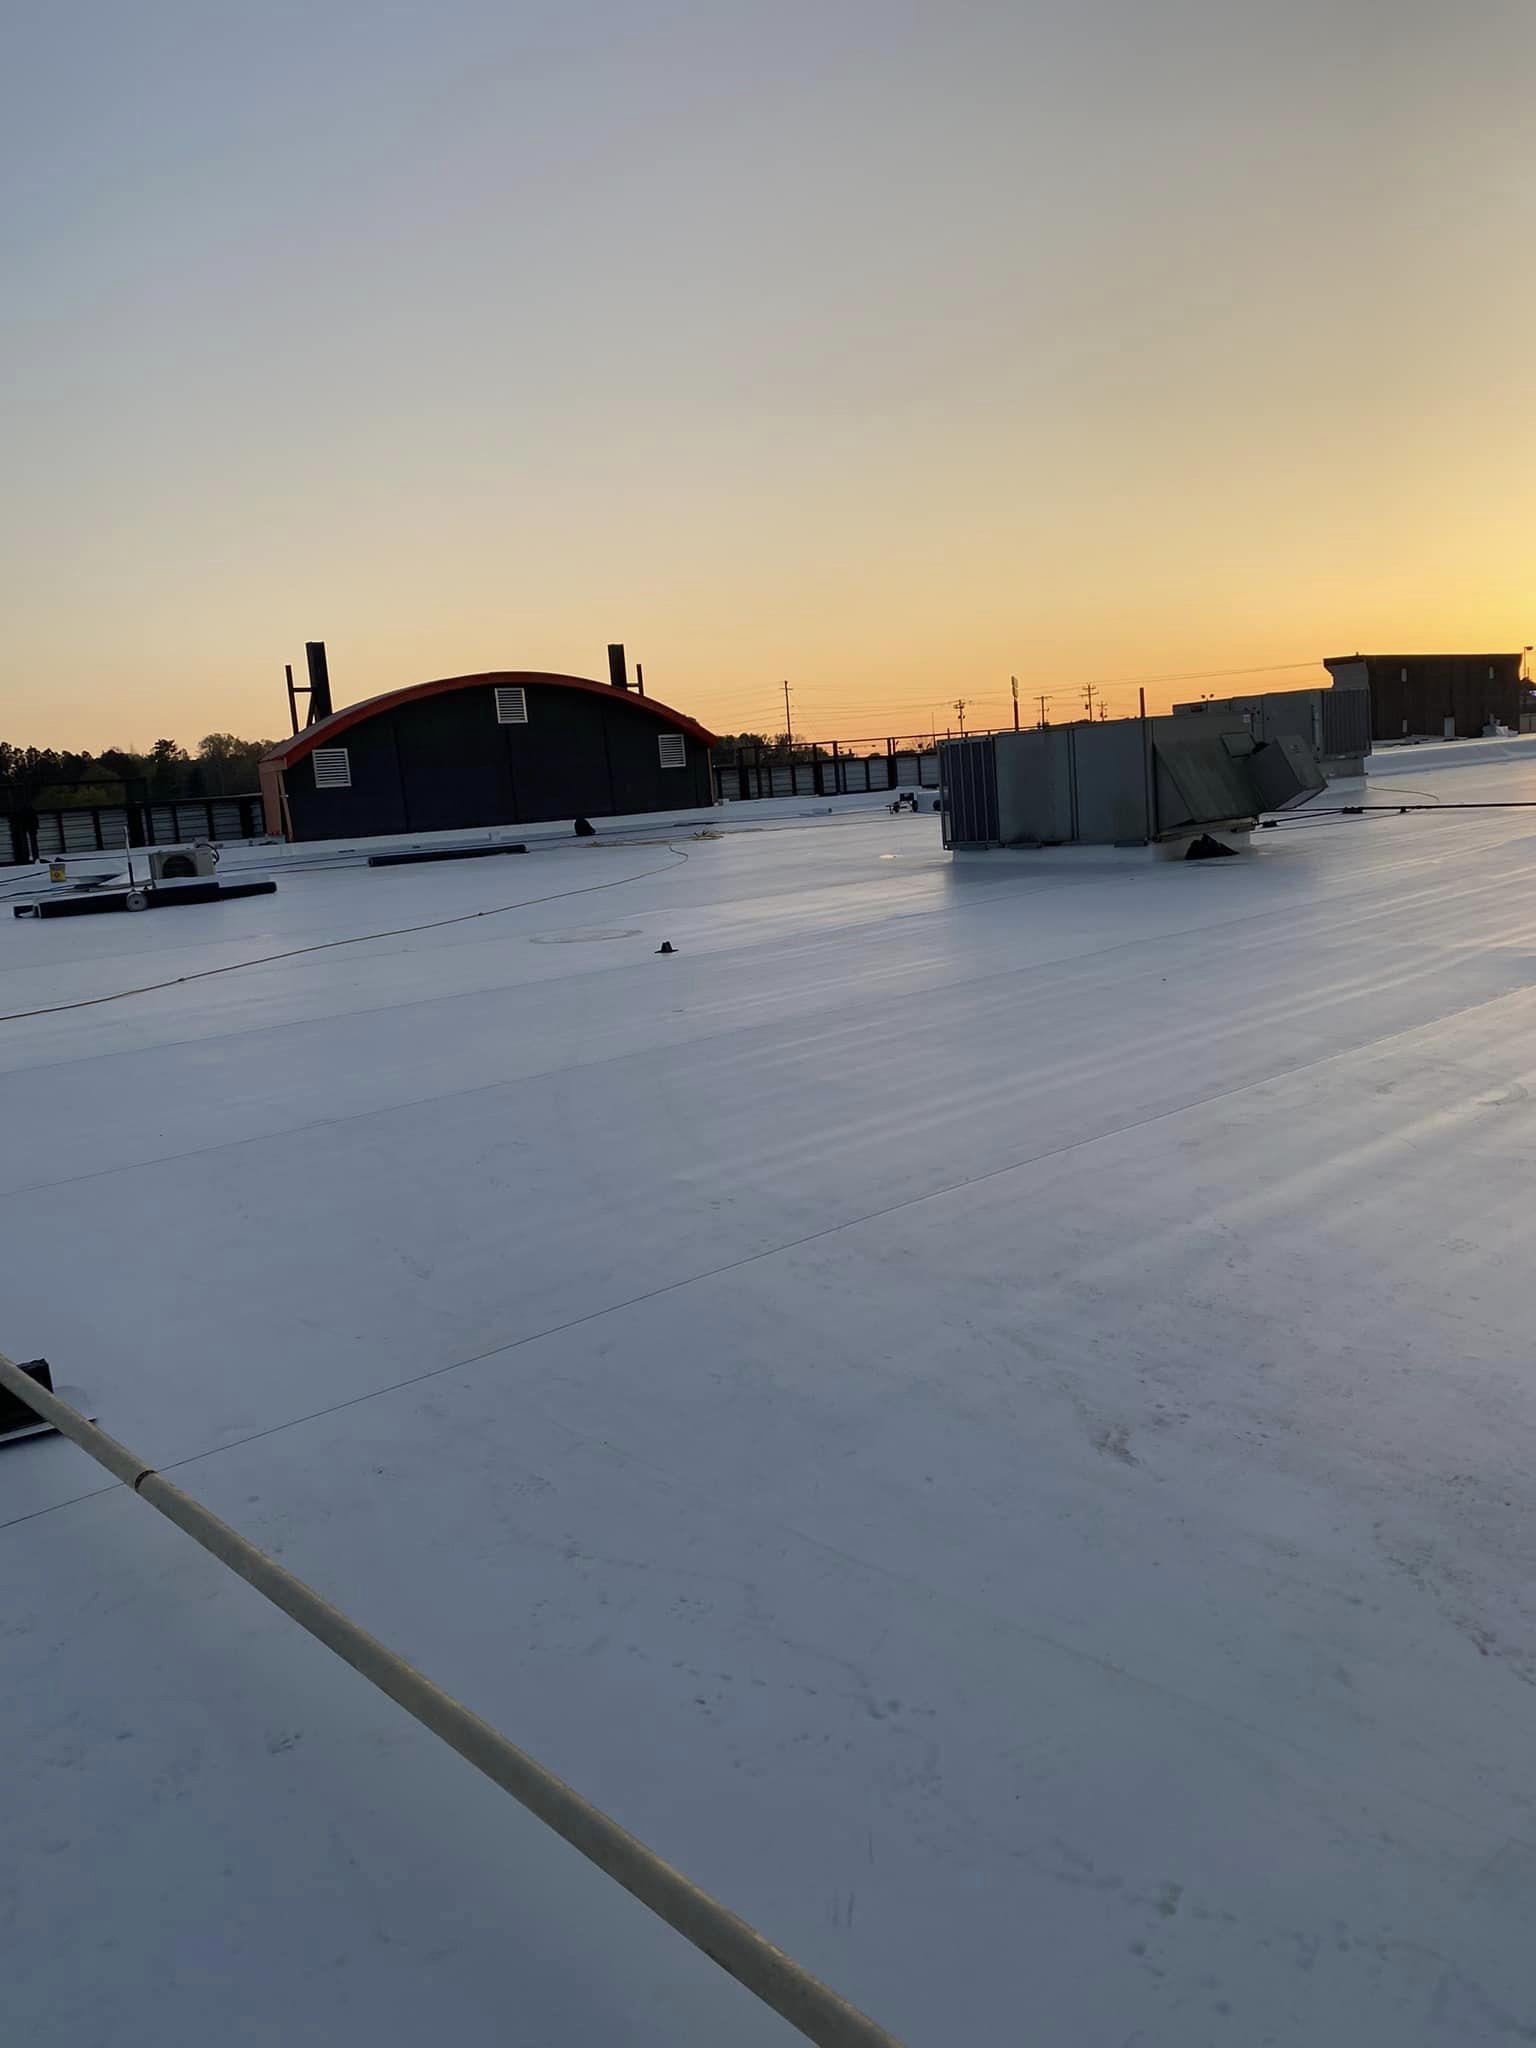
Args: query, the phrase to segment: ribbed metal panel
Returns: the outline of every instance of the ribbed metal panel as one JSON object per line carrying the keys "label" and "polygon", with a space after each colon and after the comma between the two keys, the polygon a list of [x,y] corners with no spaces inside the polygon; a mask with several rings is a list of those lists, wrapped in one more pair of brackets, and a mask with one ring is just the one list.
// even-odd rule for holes
{"label": "ribbed metal panel", "polygon": [[1371,707],[1369,691],[1336,688],[1319,693],[1322,709],[1322,753],[1326,756],[1368,755],[1371,751]]}
{"label": "ribbed metal panel", "polygon": [[995,742],[990,737],[945,741],[940,746],[940,768],[943,799],[943,840],[948,847],[985,847],[1000,844]]}

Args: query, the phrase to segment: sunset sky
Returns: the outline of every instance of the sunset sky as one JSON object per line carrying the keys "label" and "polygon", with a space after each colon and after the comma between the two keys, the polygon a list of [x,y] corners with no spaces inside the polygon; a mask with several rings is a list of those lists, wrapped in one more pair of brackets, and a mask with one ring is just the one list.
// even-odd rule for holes
{"label": "sunset sky", "polygon": [[[99,745],[286,729],[281,665],[324,637],[339,703],[428,676],[506,666],[602,674],[606,641],[623,638],[654,693],[722,730],[780,728],[786,676],[799,732],[828,740],[946,724],[963,696],[972,726],[1005,719],[1010,673],[1068,717],[1092,678],[1129,710],[1136,680],[1265,667],[1278,687],[1336,651],[1517,647],[1536,637],[1530,492],[1536,437],[1535,9],[1529,0],[921,0],[651,0],[305,0],[17,0],[0,46],[2,737],[24,744]],[[1152,703],[1226,687],[1216,679],[1151,685]]]}

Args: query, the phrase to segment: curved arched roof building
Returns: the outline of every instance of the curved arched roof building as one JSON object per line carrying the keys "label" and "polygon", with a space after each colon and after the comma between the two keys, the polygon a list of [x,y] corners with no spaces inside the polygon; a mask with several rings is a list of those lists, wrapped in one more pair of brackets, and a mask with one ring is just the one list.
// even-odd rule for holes
{"label": "curved arched roof building", "polygon": [[334,712],[272,749],[260,768],[268,831],[297,840],[436,831],[696,807],[713,802],[710,757],[714,736],[692,718],[622,686],[550,672],[510,671],[448,677],[397,689]]}

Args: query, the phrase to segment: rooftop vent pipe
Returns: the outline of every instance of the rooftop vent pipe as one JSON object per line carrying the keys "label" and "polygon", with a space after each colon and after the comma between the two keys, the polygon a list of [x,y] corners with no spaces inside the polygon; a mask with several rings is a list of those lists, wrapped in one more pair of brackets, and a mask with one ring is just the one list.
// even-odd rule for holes
{"label": "rooftop vent pipe", "polygon": [[325,646],[323,642],[308,642],[305,649],[309,678],[308,724],[332,715],[333,707]]}
{"label": "rooftop vent pipe", "polygon": [[623,643],[613,643],[608,646],[609,674],[611,686],[623,692],[629,689],[625,651]]}

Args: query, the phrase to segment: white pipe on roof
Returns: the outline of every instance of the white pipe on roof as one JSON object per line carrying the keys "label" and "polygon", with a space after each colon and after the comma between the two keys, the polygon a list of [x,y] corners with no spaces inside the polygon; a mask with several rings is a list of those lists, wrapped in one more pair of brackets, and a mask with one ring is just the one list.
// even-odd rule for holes
{"label": "white pipe on roof", "polygon": [[148,1464],[0,1353],[0,1384],[235,1573],[641,1902],[819,2048],[902,2048],[899,2042],[561,1780]]}

